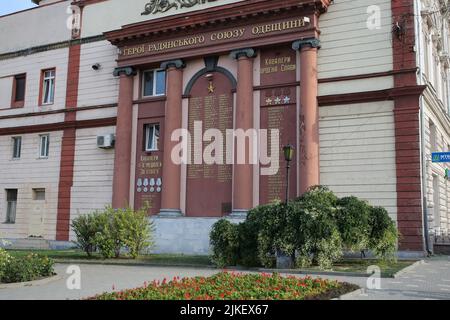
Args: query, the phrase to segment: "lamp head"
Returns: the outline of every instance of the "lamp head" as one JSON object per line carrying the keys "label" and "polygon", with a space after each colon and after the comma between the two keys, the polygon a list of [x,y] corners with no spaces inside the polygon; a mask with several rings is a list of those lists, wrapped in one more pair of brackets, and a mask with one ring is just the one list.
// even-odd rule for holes
{"label": "lamp head", "polygon": [[294,148],[291,144],[289,144],[283,147],[283,151],[285,159],[285,160],[289,162],[293,160],[294,154],[295,149]]}

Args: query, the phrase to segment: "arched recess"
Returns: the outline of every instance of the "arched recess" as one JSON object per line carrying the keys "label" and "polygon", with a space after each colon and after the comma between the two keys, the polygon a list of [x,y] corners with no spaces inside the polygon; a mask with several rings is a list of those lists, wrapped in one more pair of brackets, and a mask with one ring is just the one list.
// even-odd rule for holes
{"label": "arched recess", "polygon": [[[187,166],[186,193],[186,216],[193,217],[220,217],[230,214],[232,210],[232,169],[231,160],[227,158],[232,150],[227,145],[227,129],[233,129],[233,92],[236,86],[236,80],[229,71],[217,66],[217,59],[208,62],[206,58],[206,67],[193,76],[184,92],[189,96],[188,129],[191,134],[190,162]],[[212,134],[205,137],[205,133]],[[203,142],[204,137],[208,140]]]}
{"label": "arched recess", "polygon": [[218,57],[213,56],[211,57],[206,57],[204,60],[205,64],[205,68],[204,68],[199,71],[191,78],[186,87],[184,94],[185,96],[189,96],[191,94],[192,88],[196,81],[203,76],[209,73],[213,72],[217,72],[221,73],[227,77],[232,84],[232,90],[234,91],[237,85],[237,81],[233,74],[228,70],[222,67],[218,67]]}

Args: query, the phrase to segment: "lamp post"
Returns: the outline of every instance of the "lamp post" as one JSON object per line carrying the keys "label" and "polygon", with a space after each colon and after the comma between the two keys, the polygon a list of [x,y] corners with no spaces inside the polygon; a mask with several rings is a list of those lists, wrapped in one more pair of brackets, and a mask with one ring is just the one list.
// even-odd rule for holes
{"label": "lamp post", "polygon": [[289,200],[290,182],[289,176],[290,170],[290,164],[293,159],[295,149],[294,148],[291,144],[289,144],[285,146],[284,145],[283,150],[284,156],[287,163],[287,165],[286,170],[287,168],[286,180],[287,184],[286,185],[286,204],[287,204]]}

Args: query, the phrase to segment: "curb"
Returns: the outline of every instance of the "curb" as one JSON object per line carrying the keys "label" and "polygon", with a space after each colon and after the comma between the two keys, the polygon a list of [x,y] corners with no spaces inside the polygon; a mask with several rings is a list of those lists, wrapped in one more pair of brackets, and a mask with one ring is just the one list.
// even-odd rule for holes
{"label": "curb", "polygon": [[[285,274],[294,274],[307,275],[311,275],[336,276],[340,276],[357,277],[366,278],[370,276],[369,274],[360,273],[354,272],[344,272],[322,271],[310,271],[306,270],[290,269],[268,269],[260,268],[262,269],[258,269],[255,271],[262,272],[273,273],[273,272]],[[390,277],[381,277],[384,278],[392,278]]]}
{"label": "curb", "polygon": [[33,281],[17,283],[5,284],[0,284],[0,290],[3,289],[12,289],[19,288],[36,286],[40,286],[63,279],[63,277],[59,275],[56,275],[51,277],[43,279]]}
{"label": "curb", "polygon": [[354,291],[343,295],[338,298],[332,299],[333,300],[351,300],[353,297],[365,294],[365,289],[359,289]]}
{"label": "curb", "polygon": [[86,260],[78,260],[74,259],[74,260],[55,259],[54,262],[58,264],[84,265],[97,265],[120,266],[139,266],[158,267],[191,268],[215,269],[218,269],[213,266],[202,265],[190,264],[162,264],[136,261],[132,262],[118,261]]}
{"label": "curb", "polygon": [[393,278],[396,279],[403,275],[404,274],[411,271],[420,265],[421,265],[425,264],[425,260],[419,260],[413,264],[399,271],[393,275]]}

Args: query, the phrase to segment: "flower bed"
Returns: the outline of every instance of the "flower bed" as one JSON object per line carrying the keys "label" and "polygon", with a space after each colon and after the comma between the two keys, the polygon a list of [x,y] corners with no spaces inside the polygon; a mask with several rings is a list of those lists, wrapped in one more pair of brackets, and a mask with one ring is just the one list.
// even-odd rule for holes
{"label": "flower bed", "polygon": [[287,277],[283,277],[278,274],[247,274],[229,273],[223,272],[208,278],[203,277],[189,278],[175,278],[171,281],[164,280],[161,282],[155,281],[140,288],[110,293],[105,293],[92,298],[92,300],[295,300],[330,299],[336,298],[341,295],[359,289],[355,285],[322,279]]}
{"label": "flower bed", "polygon": [[22,257],[15,257],[10,255],[4,250],[0,249],[0,283],[10,283],[25,282],[37,280],[52,276],[54,272],[53,268],[54,262],[47,257],[31,253]]}

